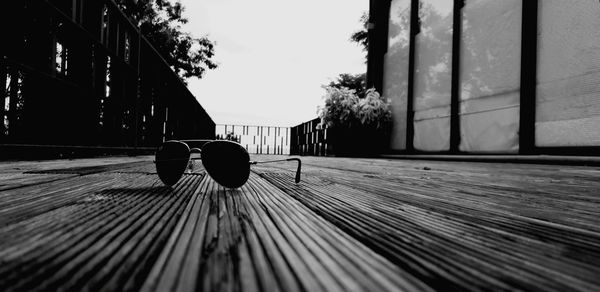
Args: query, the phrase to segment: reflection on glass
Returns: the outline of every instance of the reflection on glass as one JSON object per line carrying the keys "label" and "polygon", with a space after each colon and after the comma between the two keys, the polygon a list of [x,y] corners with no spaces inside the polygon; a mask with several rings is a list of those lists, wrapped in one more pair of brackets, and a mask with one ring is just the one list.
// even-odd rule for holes
{"label": "reflection on glass", "polygon": [[388,49],[385,56],[384,67],[383,96],[391,99],[393,118],[393,127],[390,148],[397,150],[402,150],[406,148],[406,126],[407,104],[408,74],[409,45],[410,29],[410,0],[392,0],[390,8],[390,14],[388,38]]}
{"label": "reflection on glass", "polygon": [[56,72],[61,73],[62,73],[63,69],[62,67],[63,63],[62,56],[63,58],[63,47],[61,43],[57,41],[55,44],[55,52],[56,50],[55,57],[55,68]]}
{"label": "reflection on glass", "polygon": [[540,0],[539,4],[538,23],[538,54],[536,110],[536,145],[542,147],[555,146],[600,146],[600,74],[600,48],[598,44],[600,37],[600,3],[594,0],[578,1],[576,6],[572,2],[561,0]]}
{"label": "reflection on glass", "polygon": [[419,34],[415,36],[415,77],[413,110],[415,111],[414,120],[414,146],[416,150],[431,151],[438,151],[449,150],[450,144],[450,118],[452,55],[453,0],[419,0],[419,21],[421,25]]}
{"label": "reflection on glass", "polygon": [[471,152],[518,152],[519,106],[521,42],[522,0],[467,0],[462,11],[462,26],[460,66],[460,115],[461,139],[460,150]]}

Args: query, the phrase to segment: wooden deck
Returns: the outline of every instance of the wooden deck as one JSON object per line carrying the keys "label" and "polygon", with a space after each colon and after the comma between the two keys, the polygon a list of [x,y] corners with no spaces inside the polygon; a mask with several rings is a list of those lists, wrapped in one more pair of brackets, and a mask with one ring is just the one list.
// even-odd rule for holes
{"label": "wooden deck", "polygon": [[383,159],[303,158],[302,183],[294,185],[294,164],[254,165],[249,182],[239,190],[226,190],[217,185],[199,168],[172,188],[163,187],[155,174],[151,156],[36,162],[0,162],[0,291],[80,290],[177,291],[207,290],[230,291],[352,291],[509,290],[600,291],[600,168],[592,167],[489,163],[415,161]]}

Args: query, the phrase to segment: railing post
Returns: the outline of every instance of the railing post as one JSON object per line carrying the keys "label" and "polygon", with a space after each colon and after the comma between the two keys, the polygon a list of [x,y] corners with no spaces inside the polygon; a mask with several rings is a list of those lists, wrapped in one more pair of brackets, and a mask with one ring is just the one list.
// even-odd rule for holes
{"label": "railing post", "polygon": [[450,152],[455,154],[459,152],[460,138],[460,98],[460,56],[462,29],[462,9],[464,6],[464,0],[454,0],[453,17],[453,32],[452,51],[451,96],[450,119]]}
{"label": "railing post", "polygon": [[414,121],[414,98],[415,52],[415,38],[418,33],[420,28],[419,19],[419,0],[411,0],[410,22],[409,45],[408,82],[407,95],[407,106],[406,149],[407,152],[414,152]]}
{"label": "railing post", "polygon": [[531,154],[536,151],[535,142],[536,99],[537,60],[537,41],[538,7],[538,0],[522,0],[522,14],[521,63],[520,96],[519,142],[519,154]]}

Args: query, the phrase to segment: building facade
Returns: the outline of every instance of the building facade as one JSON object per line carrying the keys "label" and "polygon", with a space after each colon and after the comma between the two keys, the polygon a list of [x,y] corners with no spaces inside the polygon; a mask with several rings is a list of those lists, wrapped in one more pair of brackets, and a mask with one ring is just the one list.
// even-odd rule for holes
{"label": "building facade", "polygon": [[391,100],[394,120],[390,148],[397,152],[420,153],[578,154],[583,155],[600,155],[600,30],[600,2],[591,0],[370,0],[368,83]]}

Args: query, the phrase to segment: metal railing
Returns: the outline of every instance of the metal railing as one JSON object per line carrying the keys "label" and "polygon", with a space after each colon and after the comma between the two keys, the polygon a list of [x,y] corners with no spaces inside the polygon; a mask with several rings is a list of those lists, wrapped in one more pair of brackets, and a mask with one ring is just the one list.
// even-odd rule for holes
{"label": "metal railing", "polygon": [[319,117],[291,128],[291,142],[290,153],[293,155],[329,156],[334,154],[334,150],[331,142],[329,138],[331,135],[331,129],[317,127],[321,121]]}
{"label": "metal railing", "polygon": [[217,139],[229,139],[234,140],[241,144],[249,153],[256,154],[267,154],[286,155],[290,154],[290,141],[291,133],[289,127],[269,126],[243,125],[223,124],[217,124],[215,134]]}

